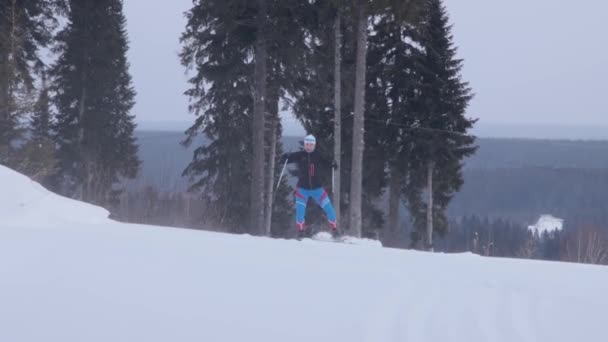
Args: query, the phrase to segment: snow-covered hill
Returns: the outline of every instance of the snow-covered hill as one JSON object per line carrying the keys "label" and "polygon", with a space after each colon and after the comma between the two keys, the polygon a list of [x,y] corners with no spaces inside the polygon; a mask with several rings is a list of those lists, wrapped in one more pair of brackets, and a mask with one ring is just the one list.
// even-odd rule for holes
{"label": "snow-covered hill", "polygon": [[554,231],[561,231],[563,228],[563,223],[564,223],[563,219],[557,218],[551,215],[546,214],[541,216],[535,224],[528,226],[528,229],[534,232],[541,234],[545,232],[550,233]]}
{"label": "snow-covered hill", "polygon": [[47,190],[37,183],[22,175],[12,170],[0,165],[0,215],[2,227],[9,226],[17,227],[24,226],[31,226],[46,227],[50,225],[56,225],[63,226],[67,223],[106,223],[109,212],[105,209],[59,196]]}
{"label": "snow-covered hill", "polygon": [[472,341],[606,341],[606,310],[608,306],[608,268],[561,263],[485,258],[470,254],[446,255],[388,249],[370,245],[350,245],[313,241],[276,240],[170,228],[122,224],[108,219],[106,210],[53,195],[23,176],[0,166],[0,337],[0,341],[20,342],[219,341],[264,341],[268,342],[321,341],[415,341],[419,342]]}

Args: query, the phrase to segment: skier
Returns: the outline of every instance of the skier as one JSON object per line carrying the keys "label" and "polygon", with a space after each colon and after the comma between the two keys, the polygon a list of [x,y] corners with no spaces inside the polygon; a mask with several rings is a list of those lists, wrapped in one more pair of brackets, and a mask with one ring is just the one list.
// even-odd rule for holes
{"label": "skier", "polygon": [[335,212],[330,199],[327,193],[321,183],[320,170],[331,167],[335,169],[338,165],[322,157],[316,149],[316,138],[312,135],[307,135],[304,140],[304,151],[291,153],[287,153],[282,156],[282,162],[292,163],[296,163],[298,170],[298,178],[299,178],[295,192],[296,212],[296,220],[298,239],[308,235],[307,229],[305,225],[305,215],[307,203],[311,196],[318,205],[322,207],[327,217],[330,230],[334,238],[339,236]]}

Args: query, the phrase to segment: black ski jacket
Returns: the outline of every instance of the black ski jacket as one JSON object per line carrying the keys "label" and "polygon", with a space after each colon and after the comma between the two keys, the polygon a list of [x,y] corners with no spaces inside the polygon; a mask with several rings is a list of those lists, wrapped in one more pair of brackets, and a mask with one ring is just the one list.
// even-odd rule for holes
{"label": "black ski jacket", "polygon": [[321,174],[332,167],[336,168],[336,163],[325,158],[316,150],[311,153],[304,151],[283,154],[282,163],[284,163],[286,159],[288,164],[295,163],[297,167],[298,187],[309,190],[317,189],[323,187]]}

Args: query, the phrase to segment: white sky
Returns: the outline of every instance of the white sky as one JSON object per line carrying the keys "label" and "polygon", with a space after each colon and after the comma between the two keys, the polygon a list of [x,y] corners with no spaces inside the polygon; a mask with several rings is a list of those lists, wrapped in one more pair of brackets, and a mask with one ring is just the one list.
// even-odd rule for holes
{"label": "white sky", "polygon": [[[604,82],[608,77],[608,39],[605,34],[608,30],[608,2],[601,0],[580,0],[576,2],[549,0],[446,0],[459,57],[464,58],[463,78],[470,83],[476,95],[470,106],[468,116],[480,119],[480,123],[587,125],[608,125],[608,111],[604,102],[607,88]],[[139,123],[171,121],[183,122],[185,128],[195,117],[187,112],[188,99],[183,93],[188,87],[185,69],[179,64],[178,53],[180,49],[179,37],[186,23],[183,13],[191,7],[192,0],[125,0],[125,11],[130,42],[129,58],[135,86],[138,93],[134,113]]]}

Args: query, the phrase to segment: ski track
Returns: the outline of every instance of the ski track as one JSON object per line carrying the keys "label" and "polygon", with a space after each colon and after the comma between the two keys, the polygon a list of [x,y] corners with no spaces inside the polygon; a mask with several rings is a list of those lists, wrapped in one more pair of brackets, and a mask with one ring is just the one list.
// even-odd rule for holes
{"label": "ski track", "polygon": [[[366,326],[362,341],[472,341],[499,342],[570,341],[582,336],[599,336],[601,328],[575,318],[586,314],[582,309],[586,303],[567,298],[560,301],[547,297],[546,293],[521,286],[512,286],[517,282],[506,275],[490,280],[482,280],[482,286],[472,280],[457,278],[453,279],[427,271],[416,270],[406,280],[397,277],[381,290],[382,294],[366,318]],[[570,329],[566,334],[560,333],[560,328],[573,323],[582,327],[576,335]],[[467,293],[469,288],[475,286],[479,287],[474,294]],[[555,321],[553,315],[560,312],[562,319]]]}

